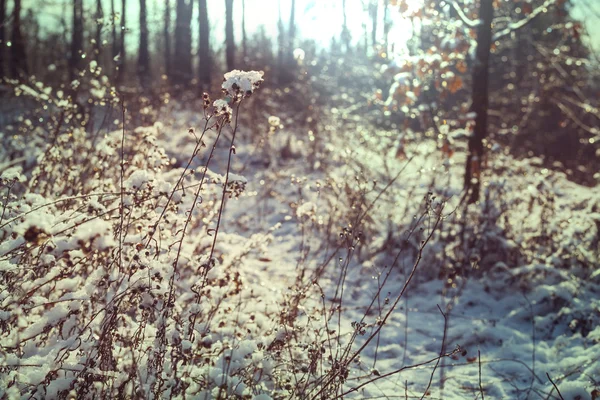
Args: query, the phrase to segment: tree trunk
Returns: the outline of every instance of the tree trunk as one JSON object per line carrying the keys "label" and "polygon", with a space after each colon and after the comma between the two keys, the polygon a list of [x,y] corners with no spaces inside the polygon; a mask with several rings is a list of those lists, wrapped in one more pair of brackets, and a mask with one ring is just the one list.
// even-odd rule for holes
{"label": "tree trunk", "polygon": [[210,83],[210,72],[211,68],[210,49],[209,25],[207,5],[207,0],[199,0],[199,80],[202,86],[208,86]]}
{"label": "tree trunk", "polygon": [[245,0],[242,0],[242,39],[243,57],[244,63],[246,62],[247,54],[247,44],[246,23],[246,17]]}
{"label": "tree trunk", "polygon": [[373,48],[375,48],[377,44],[377,39],[378,17],[378,6],[379,2],[380,1],[376,0],[370,4],[371,10],[372,25],[371,38]]}
{"label": "tree trunk", "polygon": [[138,76],[143,89],[148,89],[150,82],[149,60],[148,39],[147,14],[146,0],[140,0],[140,38],[138,60]]}
{"label": "tree trunk", "polygon": [[484,148],[484,141],[487,135],[488,96],[489,72],[489,63],[492,34],[493,4],[493,0],[481,0],[479,14],[480,25],[478,26],[476,56],[473,69],[472,88],[472,98],[471,111],[475,113],[475,123],[473,135],[469,138],[465,177],[465,189],[471,191],[469,198],[469,203],[473,203],[479,200],[480,182],[480,175],[483,164]]}
{"label": "tree trunk", "polygon": [[125,76],[126,70],[126,54],[125,37],[127,29],[126,28],[126,0],[122,0],[121,7],[121,18],[120,41],[119,50],[120,58],[118,64],[119,71],[117,75],[117,81],[122,82]]}
{"label": "tree trunk", "polygon": [[11,48],[10,71],[12,78],[18,78],[22,75],[27,75],[28,71],[25,46],[25,42],[21,32],[21,21],[20,17],[21,11],[21,0],[14,0],[13,18],[12,27],[12,44]]}
{"label": "tree trunk", "polygon": [[103,19],[104,15],[102,5],[102,0],[97,0],[96,19],[96,30],[94,50],[97,60],[100,60],[101,56],[102,42],[102,31],[104,23]]}
{"label": "tree trunk", "polygon": [[0,0],[0,79],[6,75],[5,60],[6,62],[6,51],[5,53],[6,43],[5,29],[6,19],[6,0]]}
{"label": "tree trunk", "polygon": [[291,9],[289,25],[289,32],[288,53],[291,60],[293,60],[293,52],[295,44],[296,27],[295,20],[295,16],[296,0],[292,0],[291,5]]}
{"label": "tree trunk", "polygon": [[69,66],[69,78],[71,81],[76,79],[82,68],[83,37],[83,9],[82,0],[73,0],[73,27],[71,43],[71,50]]}
{"label": "tree trunk", "polygon": [[342,43],[345,48],[345,52],[348,52],[350,49],[350,34],[349,30],[347,26],[346,2],[346,1],[347,0],[343,0],[342,2],[343,22],[341,36],[341,41]]}
{"label": "tree trunk", "polygon": [[163,33],[164,40],[165,44],[164,51],[165,74],[170,80],[172,77],[172,73],[171,50],[171,36],[170,32],[171,14],[171,5],[169,0],[166,0],[165,5],[165,17]]}
{"label": "tree trunk", "polygon": [[278,3],[278,45],[277,64],[278,68],[277,68],[279,84],[284,81],[284,61],[285,35],[281,13],[281,0],[279,0]]}
{"label": "tree trunk", "polygon": [[226,6],[226,20],[225,24],[226,36],[226,62],[228,71],[234,70],[235,66],[235,44],[234,37],[233,14],[233,0],[225,0]]}
{"label": "tree trunk", "polygon": [[112,55],[113,59],[118,55],[119,51],[119,46],[117,41],[116,24],[115,18],[116,18],[115,4],[115,0],[111,0],[111,5],[112,27]]}
{"label": "tree trunk", "polygon": [[175,83],[183,85],[189,83],[193,76],[192,70],[191,53],[191,20],[193,4],[190,0],[177,0],[176,14],[175,40],[174,71],[174,79]]}
{"label": "tree trunk", "polygon": [[388,39],[389,33],[391,29],[391,23],[389,13],[389,0],[384,0],[384,33],[383,31],[384,37],[384,51],[389,58]]}

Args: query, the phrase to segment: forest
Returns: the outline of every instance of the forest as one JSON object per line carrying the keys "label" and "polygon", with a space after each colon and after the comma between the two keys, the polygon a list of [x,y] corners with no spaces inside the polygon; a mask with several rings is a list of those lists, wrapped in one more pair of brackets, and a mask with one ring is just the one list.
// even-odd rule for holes
{"label": "forest", "polygon": [[600,400],[600,2],[593,0],[0,0],[0,400],[25,399],[312,399],[497,399]]}

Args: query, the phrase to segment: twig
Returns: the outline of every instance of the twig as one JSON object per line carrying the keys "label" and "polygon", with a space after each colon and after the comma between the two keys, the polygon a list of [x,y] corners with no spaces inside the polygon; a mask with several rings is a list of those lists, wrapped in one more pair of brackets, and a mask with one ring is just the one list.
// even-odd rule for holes
{"label": "twig", "polygon": [[429,381],[427,386],[423,394],[420,399],[423,400],[427,394],[431,386],[435,372],[436,371],[440,361],[443,357],[445,346],[446,336],[447,338],[448,319],[446,313],[443,312],[439,305],[437,305],[438,309],[442,315],[444,319],[444,324],[442,341],[439,356],[433,369],[431,373]]}
{"label": "twig", "polygon": [[557,386],[550,376],[548,372],[546,372],[546,375],[556,390],[561,400],[565,400],[564,399]]}
{"label": "twig", "polygon": [[482,381],[481,376],[482,378],[481,367],[481,356],[479,348],[478,351],[478,355],[479,373],[479,387],[481,395],[481,399],[484,400],[484,393],[482,385]]}

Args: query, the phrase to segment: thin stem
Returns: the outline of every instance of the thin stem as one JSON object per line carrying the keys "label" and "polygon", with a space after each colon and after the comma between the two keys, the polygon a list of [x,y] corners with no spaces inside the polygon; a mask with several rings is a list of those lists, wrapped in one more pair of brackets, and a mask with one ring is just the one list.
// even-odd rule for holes
{"label": "thin stem", "polygon": [[217,223],[214,236],[210,254],[209,260],[212,260],[219,230],[224,207],[225,197],[227,192],[227,188],[230,170],[231,165],[232,155],[236,153],[235,150],[234,143],[238,126],[239,111],[242,100],[240,100],[237,106],[236,110],[235,123],[233,131],[230,145],[228,161],[226,173],[225,180],[223,188],[221,201],[219,210]]}

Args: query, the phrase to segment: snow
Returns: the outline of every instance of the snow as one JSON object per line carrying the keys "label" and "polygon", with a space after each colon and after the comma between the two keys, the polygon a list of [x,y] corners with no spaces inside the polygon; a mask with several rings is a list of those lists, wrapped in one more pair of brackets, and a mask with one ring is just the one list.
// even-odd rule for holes
{"label": "snow", "polygon": [[258,88],[263,81],[263,71],[247,71],[234,70],[225,74],[222,86],[223,91],[229,96],[234,99],[245,97],[249,97],[253,93],[256,88]]}
{"label": "snow", "polygon": [[[600,193],[568,181],[562,173],[545,170],[534,160],[516,160],[500,151],[491,153],[481,203],[457,209],[461,193],[463,148],[444,161],[433,139],[418,142],[407,132],[402,143],[410,161],[396,157],[398,139],[393,131],[380,130],[346,112],[333,113],[320,107],[323,127],[309,142],[297,111],[265,106],[260,122],[245,116],[244,101],[240,113],[240,132],[230,166],[228,143],[214,143],[215,157],[207,167],[215,132],[206,135],[207,147],[189,159],[195,140],[187,133],[189,125],[202,126],[197,112],[174,108],[163,124],[134,129],[125,139],[124,209],[121,203],[120,129],[107,133],[87,155],[91,164],[105,170],[81,177],[79,192],[63,195],[76,184],[55,179],[58,190],[29,191],[29,176],[16,166],[2,171],[2,181],[13,182],[19,197],[10,198],[0,229],[0,273],[7,281],[0,288],[0,340],[7,354],[0,362],[14,369],[0,377],[8,398],[51,398],[94,375],[88,398],[100,397],[103,390],[126,383],[131,370],[136,379],[123,386],[150,398],[156,377],[165,377],[164,398],[174,391],[178,381],[188,383],[186,398],[244,397],[259,400],[314,397],[320,389],[317,379],[336,368],[349,368],[338,392],[352,398],[421,396],[448,399],[474,398],[480,395],[479,378],[486,398],[545,398],[554,389],[545,374],[549,373],[565,398],[590,398],[600,375],[600,289],[598,251]],[[262,80],[262,73],[234,71],[225,75],[224,90],[235,101],[253,92]],[[464,129],[442,124],[439,130],[453,142],[464,141]],[[284,120],[287,129],[267,137],[268,147],[261,148],[253,134],[281,126]],[[59,160],[80,155],[70,142],[54,154]],[[333,363],[368,343],[360,355],[346,366]],[[445,215],[430,241],[421,249],[441,210]],[[232,113],[228,101],[216,100],[214,109]],[[460,346],[460,351],[434,365],[440,351],[450,352]],[[398,297],[399,301],[377,335],[372,337]],[[42,231],[33,239],[25,234],[32,226]],[[397,74],[397,84],[412,85],[406,76]],[[376,377],[375,381],[353,392],[355,388]],[[314,144],[326,136],[322,149]],[[173,307],[166,304],[172,289]],[[444,321],[448,326],[443,350]],[[390,376],[384,374],[415,365]],[[164,345],[164,359],[156,358]],[[224,213],[218,219],[222,197]]]}

